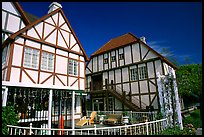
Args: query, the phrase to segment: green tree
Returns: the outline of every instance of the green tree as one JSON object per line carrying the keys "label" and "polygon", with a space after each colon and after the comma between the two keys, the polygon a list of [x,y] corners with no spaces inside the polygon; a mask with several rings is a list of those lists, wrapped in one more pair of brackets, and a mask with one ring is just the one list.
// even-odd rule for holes
{"label": "green tree", "polygon": [[10,134],[8,133],[8,129],[7,125],[17,125],[18,123],[19,118],[18,117],[14,110],[14,107],[9,105],[8,106],[2,107],[2,134],[6,135]]}
{"label": "green tree", "polygon": [[200,64],[192,64],[188,65],[183,65],[179,66],[179,67],[176,72],[177,81],[179,94],[182,96],[189,96],[193,94],[200,96],[202,91],[202,65]]}

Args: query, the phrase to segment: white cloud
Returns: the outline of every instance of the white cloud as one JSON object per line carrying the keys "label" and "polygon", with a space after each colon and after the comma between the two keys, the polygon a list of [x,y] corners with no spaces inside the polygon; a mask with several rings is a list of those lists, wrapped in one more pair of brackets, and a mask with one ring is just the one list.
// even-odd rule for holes
{"label": "white cloud", "polygon": [[[164,46],[166,42],[167,44],[167,41],[151,41],[147,43],[149,44],[148,45],[156,51],[166,57],[171,56],[173,56],[173,52],[171,50],[170,52],[170,47],[166,46]],[[166,50],[166,52],[163,51]]]}
{"label": "white cloud", "polygon": [[191,55],[187,54],[175,54],[175,52],[171,50],[171,47],[165,45],[169,44],[168,43],[168,41],[151,41],[147,43],[148,45],[163,56],[167,58],[170,57],[174,57],[178,62],[182,64],[186,62],[190,61],[190,59]]}

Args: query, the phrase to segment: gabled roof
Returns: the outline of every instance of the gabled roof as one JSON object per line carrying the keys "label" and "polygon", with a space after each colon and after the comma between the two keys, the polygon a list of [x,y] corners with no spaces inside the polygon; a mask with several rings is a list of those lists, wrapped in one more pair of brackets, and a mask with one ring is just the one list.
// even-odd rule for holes
{"label": "gabled roof", "polygon": [[42,17],[32,23],[31,23],[22,29],[18,31],[17,32],[10,35],[3,44],[2,47],[6,47],[5,46],[8,42],[12,41],[18,36],[27,30],[31,28],[39,23],[52,15],[53,15],[58,12],[61,12],[62,16],[64,17],[65,21],[68,25],[77,42],[79,45],[79,46],[81,49],[85,57],[85,60],[88,61],[88,57],[81,44],[72,28],[69,22],[61,8],[59,8]]}
{"label": "gabled roof", "polygon": [[94,57],[95,56],[105,53],[118,48],[126,46],[132,44],[140,42],[144,45],[154,53],[162,60],[164,61],[175,69],[177,69],[177,67],[167,59],[156,51],[149,46],[134,35],[133,34],[129,32],[130,33],[127,33],[123,35],[112,39],[104,45],[101,48],[91,55],[90,59]]}
{"label": "gabled roof", "polygon": [[138,41],[138,40],[135,36],[130,33],[125,34],[123,35],[112,39],[104,45],[98,50],[90,56],[93,56],[98,55],[111,50],[117,48],[118,48],[125,45],[133,43]]}

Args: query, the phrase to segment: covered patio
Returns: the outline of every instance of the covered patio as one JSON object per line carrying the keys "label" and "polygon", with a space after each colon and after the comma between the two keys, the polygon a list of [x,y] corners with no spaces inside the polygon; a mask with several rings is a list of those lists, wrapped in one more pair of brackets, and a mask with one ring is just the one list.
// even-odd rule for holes
{"label": "covered patio", "polygon": [[21,126],[29,126],[31,122],[33,126],[39,128],[55,128],[59,126],[59,122],[60,116],[63,116],[65,123],[65,127],[71,127],[73,130],[75,127],[75,120],[80,119],[82,114],[81,109],[82,107],[80,101],[83,100],[83,96],[86,95],[83,91],[75,90],[68,90],[68,87],[63,87],[51,86],[47,87],[42,85],[29,85],[18,83],[16,84],[2,81],[2,106],[5,106],[9,104],[15,106],[15,110],[21,120],[18,121]]}

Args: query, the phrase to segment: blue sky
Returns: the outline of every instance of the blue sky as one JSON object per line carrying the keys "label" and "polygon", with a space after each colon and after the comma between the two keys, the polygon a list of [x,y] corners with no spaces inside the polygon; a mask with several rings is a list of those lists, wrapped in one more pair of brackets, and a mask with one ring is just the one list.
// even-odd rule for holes
{"label": "blue sky", "polygon": [[[202,63],[202,2],[60,2],[60,3],[65,14],[77,36],[88,56],[88,57],[111,39],[130,32],[138,37],[145,36],[147,44],[159,52],[160,52],[162,48],[167,48],[170,52],[170,54],[175,56],[179,64],[193,63],[197,64]],[[28,12],[39,17],[41,17],[47,14],[48,8],[51,2],[19,2],[25,12]],[[184,60],[188,58],[188,63]]]}

